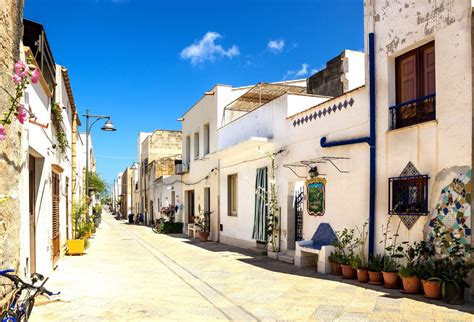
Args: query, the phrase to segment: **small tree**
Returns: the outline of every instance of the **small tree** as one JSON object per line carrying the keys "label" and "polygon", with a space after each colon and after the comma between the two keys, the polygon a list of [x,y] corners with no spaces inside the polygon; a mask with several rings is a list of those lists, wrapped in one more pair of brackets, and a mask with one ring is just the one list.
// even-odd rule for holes
{"label": "small tree", "polygon": [[99,193],[97,194],[102,194],[102,193],[107,191],[107,183],[102,179],[100,175],[94,172],[89,171],[89,190],[92,191]]}

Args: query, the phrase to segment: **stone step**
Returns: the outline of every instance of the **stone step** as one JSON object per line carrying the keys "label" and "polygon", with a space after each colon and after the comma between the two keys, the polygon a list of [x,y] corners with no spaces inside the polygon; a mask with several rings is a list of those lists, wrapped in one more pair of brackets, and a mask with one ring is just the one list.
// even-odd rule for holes
{"label": "stone step", "polygon": [[279,254],[278,256],[278,260],[284,262],[292,264],[294,264],[294,253],[292,254],[284,253],[286,254]]}
{"label": "stone step", "polygon": [[263,256],[267,255],[267,251],[265,249],[258,247],[253,247],[251,248],[247,248],[248,251],[252,253],[257,255],[261,255]]}

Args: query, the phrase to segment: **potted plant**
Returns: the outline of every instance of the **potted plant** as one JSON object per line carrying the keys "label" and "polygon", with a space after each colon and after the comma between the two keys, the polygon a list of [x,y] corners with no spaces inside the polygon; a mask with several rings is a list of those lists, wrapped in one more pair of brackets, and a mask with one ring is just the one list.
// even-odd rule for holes
{"label": "potted plant", "polygon": [[408,245],[403,252],[406,262],[407,263],[400,268],[399,274],[402,280],[403,292],[415,294],[420,292],[421,286],[421,279],[423,275],[423,262],[434,255],[434,249],[431,243],[425,241],[419,242],[421,243],[416,242],[412,245]]}
{"label": "potted plant", "polygon": [[382,285],[383,283],[383,276],[382,272],[383,266],[384,259],[383,261],[383,256],[379,254],[378,254],[369,259],[368,266],[369,284],[378,285]]}
{"label": "potted plant", "polygon": [[425,297],[432,299],[441,299],[441,278],[442,260],[432,257],[427,259],[420,264],[421,275],[422,279],[422,285]]}
{"label": "potted plant", "polygon": [[439,246],[445,248],[446,252],[441,254],[439,261],[440,267],[439,269],[442,294],[443,298],[446,303],[459,305],[464,303],[464,288],[470,286],[465,282],[470,272],[474,267],[472,260],[469,256],[472,250],[469,244],[464,244],[460,238],[460,234],[456,232],[452,233],[448,231],[443,227],[439,225],[434,226],[435,238],[435,242],[437,242]]}
{"label": "potted plant", "polygon": [[207,241],[209,236],[210,230],[210,216],[212,212],[206,210],[202,210],[199,217],[196,217],[194,225],[200,229],[198,232],[198,236],[199,240],[203,242]]}
{"label": "potted plant", "polygon": [[341,256],[340,254],[337,250],[333,252],[332,251],[328,258],[330,263],[331,263],[331,273],[335,275],[341,275],[342,273],[340,262]]}
{"label": "potted plant", "polygon": [[333,244],[339,252],[340,256],[340,264],[342,272],[342,277],[348,279],[354,279],[356,276],[356,271],[351,265],[354,255],[354,248],[357,246],[357,242],[354,238],[354,229],[350,229],[344,228],[341,233],[337,232],[337,238]]}
{"label": "potted plant", "polygon": [[[403,248],[402,244],[406,244],[408,242],[405,242],[398,244],[399,231],[401,223],[401,220],[400,220],[396,230],[395,234],[391,235],[390,224],[392,217],[390,214],[386,227],[382,226],[382,228],[384,239],[384,249],[383,264],[383,268],[382,272],[384,281],[384,287],[391,289],[399,288],[400,284],[399,270],[400,266],[398,260],[403,257]],[[390,245],[387,246],[387,240],[391,241]]]}
{"label": "potted plant", "polygon": [[357,240],[358,244],[357,246],[359,250],[359,254],[354,256],[352,263],[352,267],[357,270],[357,278],[359,282],[363,283],[367,283],[369,278],[368,275],[367,261],[366,250],[366,245],[368,236],[368,232],[367,228],[369,223],[367,220],[362,227],[362,232],[357,226],[356,228],[359,234],[359,236]]}
{"label": "potted plant", "polygon": [[73,231],[73,239],[67,240],[67,251],[68,255],[81,255],[84,253],[85,245],[83,237],[84,231],[80,228],[82,228],[82,224],[83,216],[85,213],[85,209],[84,205],[78,205],[74,203],[73,204],[72,221],[74,230]]}

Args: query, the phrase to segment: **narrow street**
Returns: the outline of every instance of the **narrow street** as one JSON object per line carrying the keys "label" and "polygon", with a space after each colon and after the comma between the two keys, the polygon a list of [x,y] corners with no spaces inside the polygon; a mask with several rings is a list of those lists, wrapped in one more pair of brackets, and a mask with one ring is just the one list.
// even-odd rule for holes
{"label": "narrow street", "polygon": [[[321,279],[312,269],[297,269],[291,265],[271,260],[266,257],[252,255],[239,249],[215,243],[200,243],[184,238],[156,234],[148,227],[129,225],[106,214],[95,237],[91,239],[89,248],[84,256],[64,257],[48,282],[48,288],[53,291],[62,291],[61,295],[48,301],[42,299],[36,304],[31,321],[82,321],[105,320],[119,321],[130,320],[211,320],[215,319],[234,320],[306,320],[310,319],[327,320],[454,320],[471,321],[473,315],[453,309],[420,301],[401,297],[398,290],[390,294],[364,288],[334,280]],[[472,311],[472,304],[461,307],[466,311]]]}

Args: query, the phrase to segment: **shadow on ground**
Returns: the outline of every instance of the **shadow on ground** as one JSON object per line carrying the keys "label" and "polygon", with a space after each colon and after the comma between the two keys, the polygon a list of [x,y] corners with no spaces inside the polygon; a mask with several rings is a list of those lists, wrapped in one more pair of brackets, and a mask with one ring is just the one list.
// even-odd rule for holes
{"label": "shadow on ground", "polygon": [[322,274],[317,272],[314,267],[299,268],[294,265],[269,258],[267,256],[255,254],[254,252],[236,247],[215,242],[201,242],[197,239],[190,238],[183,234],[168,234],[169,237],[179,239],[186,243],[206,250],[211,252],[220,253],[235,253],[241,256],[236,256],[236,260],[268,270],[281,273],[292,274],[299,276],[316,278],[317,279],[334,281],[384,293],[382,297],[394,299],[399,299],[406,298],[464,312],[474,314],[474,301],[468,301],[463,305],[450,305],[438,300],[434,300],[428,299],[419,294],[402,294],[400,290],[395,289],[387,289],[381,286],[360,283],[356,280],[343,279],[339,276]]}

